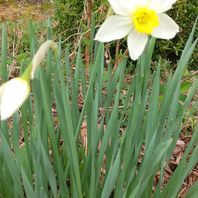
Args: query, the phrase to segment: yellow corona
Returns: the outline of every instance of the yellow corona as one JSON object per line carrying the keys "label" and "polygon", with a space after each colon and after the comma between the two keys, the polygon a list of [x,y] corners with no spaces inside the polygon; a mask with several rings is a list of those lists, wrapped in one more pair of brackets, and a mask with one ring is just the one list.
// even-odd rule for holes
{"label": "yellow corona", "polygon": [[159,25],[159,20],[156,12],[155,11],[150,9],[146,7],[140,7],[139,9],[138,7],[132,15],[132,21],[136,30],[137,31],[141,33],[151,34],[153,31],[153,29]]}

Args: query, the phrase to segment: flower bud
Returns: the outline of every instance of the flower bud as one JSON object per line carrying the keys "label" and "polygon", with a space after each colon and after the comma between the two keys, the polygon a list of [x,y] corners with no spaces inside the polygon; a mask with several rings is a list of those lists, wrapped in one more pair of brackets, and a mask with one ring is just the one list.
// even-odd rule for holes
{"label": "flower bud", "polygon": [[55,53],[57,50],[57,45],[54,41],[50,40],[47,41],[40,46],[40,47],[34,56],[32,62],[31,80],[32,79],[34,78],[34,75],[37,68],[41,63],[43,60],[49,48],[51,48]]}
{"label": "flower bud", "polygon": [[14,78],[1,85],[0,90],[0,118],[1,120],[5,120],[11,116],[24,102],[27,98],[30,92],[30,85],[29,81],[22,79],[24,78],[16,77],[18,78]]}

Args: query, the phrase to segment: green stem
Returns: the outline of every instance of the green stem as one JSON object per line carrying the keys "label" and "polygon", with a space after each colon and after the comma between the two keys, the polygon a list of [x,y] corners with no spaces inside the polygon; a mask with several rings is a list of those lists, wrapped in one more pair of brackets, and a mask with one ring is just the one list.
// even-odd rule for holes
{"label": "green stem", "polygon": [[33,63],[30,63],[21,76],[22,79],[28,81],[29,82],[31,78],[32,64]]}

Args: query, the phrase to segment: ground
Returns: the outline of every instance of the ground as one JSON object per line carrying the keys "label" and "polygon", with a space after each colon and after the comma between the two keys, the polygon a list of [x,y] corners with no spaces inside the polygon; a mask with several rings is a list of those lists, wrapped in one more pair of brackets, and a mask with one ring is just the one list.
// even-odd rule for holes
{"label": "ground", "polygon": [[29,19],[36,20],[43,20],[47,18],[52,14],[53,10],[49,8],[51,8],[51,3],[39,3],[41,2],[37,0],[27,1],[21,0],[13,1],[8,0],[10,1],[3,0],[5,1],[0,2],[0,20],[1,22],[8,21],[14,21],[16,22],[22,20],[31,20]]}

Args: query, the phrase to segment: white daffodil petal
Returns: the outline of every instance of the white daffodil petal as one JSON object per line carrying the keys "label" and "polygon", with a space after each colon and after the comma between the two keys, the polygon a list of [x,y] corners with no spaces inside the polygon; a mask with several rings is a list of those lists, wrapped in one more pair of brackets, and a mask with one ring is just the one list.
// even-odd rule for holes
{"label": "white daffodil petal", "polygon": [[150,0],[132,0],[131,3],[132,5],[133,3],[136,7],[139,6],[137,7],[143,6],[147,6],[149,4]]}
{"label": "white daffodil petal", "polygon": [[145,34],[138,33],[138,32],[134,30],[128,35],[127,42],[128,47],[129,51],[129,54],[131,58],[131,59],[135,60],[138,59],[138,58],[142,53],[143,52],[145,47],[148,40],[148,36]]}
{"label": "white daffodil petal", "polygon": [[131,0],[108,0],[112,8],[115,13],[116,14],[124,16],[129,16],[131,13],[131,9],[132,11],[133,6],[131,6]]}
{"label": "white daffodil petal", "polygon": [[30,87],[29,82],[20,78],[14,78],[3,84],[0,88],[0,114],[1,120],[5,120],[11,116],[23,103],[27,98],[30,92]]}
{"label": "white daffodil petal", "polygon": [[154,10],[158,13],[161,13],[166,11],[172,8],[173,4],[177,1],[175,0],[150,0],[150,2],[149,7]]}
{"label": "white daffodil petal", "polygon": [[50,40],[47,41],[40,46],[40,47],[34,56],[32,62],[32,67],[31,76],[32,80],[34,78],[34,74],[37,67],[40,65],[44,58],[46,53],[47,53],[48,49],[50,48],[54,50],[58,49],[57,48],[57,44],[54,41]]}
{"label": "white daffodil petal", "polygon": [[155,28],[154,29],[152,33],[150,34],[153,36],[157,38],[167,39],[171,39],[171,38],[175,37],[175,36],[179,31],[179,27],[168,15],[164,14],[160,14],[158,15],[159,19],[159,26]]}
{"label": "white daffodil petal", "polygon": [[137,7],[144,6],[148,5],[148,1],[150,0],[140,0],[142,1],[138,0],[108,0],[112,8],[117,15],[127,16],[131,16],[131,14]]}
{"label": "white daffodil petal", "polygon": [[109,17],[108,17],[99,29],[95,37],[95,41],[96,40],[103,42],[107,42],[119,39],[124,37],[132,30],[133,26],[130,18],[128,17],[116,15],[114,15]]}

